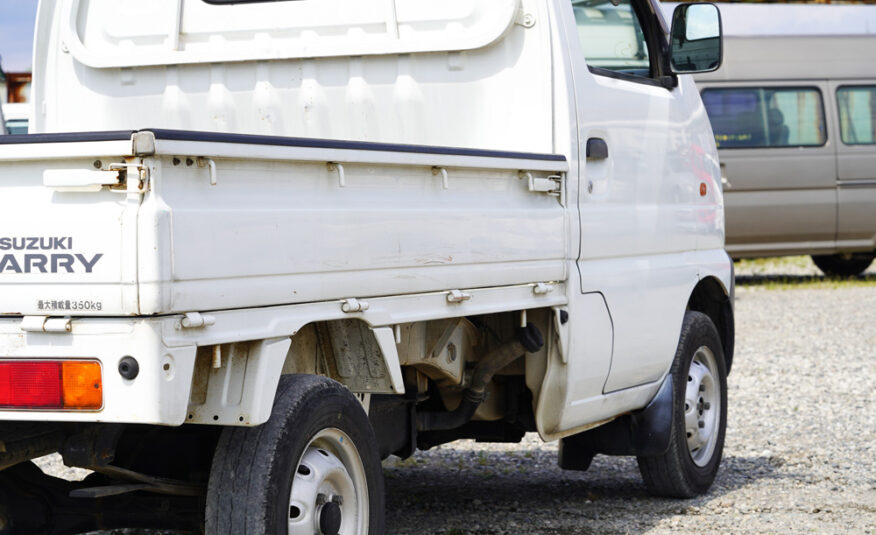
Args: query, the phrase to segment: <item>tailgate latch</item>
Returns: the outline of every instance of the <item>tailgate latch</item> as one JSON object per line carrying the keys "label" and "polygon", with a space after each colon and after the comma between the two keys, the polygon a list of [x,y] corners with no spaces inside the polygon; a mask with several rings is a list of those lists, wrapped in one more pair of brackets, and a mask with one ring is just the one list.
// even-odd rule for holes
{"label": "tailgate latch", "polygon": [[532,173],[528,171],[520,171],[519,178],[527,180],[529,192],[544,193],[549,195],[560,196],[562,192],[563,185],[561,176],[554,175],[544,178],[534,177]]}

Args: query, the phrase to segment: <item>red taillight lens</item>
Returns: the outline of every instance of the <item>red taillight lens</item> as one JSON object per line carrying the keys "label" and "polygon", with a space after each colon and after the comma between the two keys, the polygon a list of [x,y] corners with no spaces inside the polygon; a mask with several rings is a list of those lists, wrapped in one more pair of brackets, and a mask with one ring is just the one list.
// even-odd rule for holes
{"label": "red taillight lens", "polygon": [[100,409],[102,405],[102,383],[99,363],[91,361],[13,361],[0,363],[0,408],[29,409],[82,409],[91,410]]}

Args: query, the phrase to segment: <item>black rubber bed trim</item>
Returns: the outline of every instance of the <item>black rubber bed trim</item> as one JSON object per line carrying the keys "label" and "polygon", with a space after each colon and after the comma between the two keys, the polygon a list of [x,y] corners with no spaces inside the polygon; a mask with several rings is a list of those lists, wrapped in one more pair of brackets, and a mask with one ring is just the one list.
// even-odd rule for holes
{"label": "black rubber bed trim", "polygon": [[205,132],[156,129],[140,130],[153,132],[158,140],[190,141],[265,145],[312,148],[321,148],[343,150],[357,150],[467,156],[555,161],[566,161],[563,155],[500,151],[434,146],[332,140],[308,138]]}
{"label": "black rubber bed trim", "polygon": [[91,142],[114,141],[121,141],[130,140],[135,131],[126,130],[124,131],[113,131],[66,133],[30,134],[8,135],[0,135],[0,145],[7,144],[31,144],[54,143]]}
{"label": "black rubber bed trim", "polygon": [[0,136],[0,144],[56,143],[110,141],[129,140],[136,132],[152,132],[157,140],[245,144],[344,150],[356,150],[444,155],[551,161],[566,161],[565,155],[553,154],[500,151],[448,147],[348,141],[306,138],[175,130],[157,129],[144,129],[137,131],[119,131],[43,134],[11,135]]}

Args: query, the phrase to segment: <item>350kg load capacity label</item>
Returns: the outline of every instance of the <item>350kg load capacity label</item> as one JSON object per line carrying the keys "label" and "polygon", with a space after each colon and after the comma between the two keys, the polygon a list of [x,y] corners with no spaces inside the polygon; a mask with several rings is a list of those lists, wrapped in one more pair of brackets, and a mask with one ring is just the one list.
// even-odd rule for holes
{"label": "350kg load capacity label", "polygon": [[103,303],[99,301],[84,300],[54,299],[41,299],[37,301],[37,309],[48,311],[101,311],[103,307]]}

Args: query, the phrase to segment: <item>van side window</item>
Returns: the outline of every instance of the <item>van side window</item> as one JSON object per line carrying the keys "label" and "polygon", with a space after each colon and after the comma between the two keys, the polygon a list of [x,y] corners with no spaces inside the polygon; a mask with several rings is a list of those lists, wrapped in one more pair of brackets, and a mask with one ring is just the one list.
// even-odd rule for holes
{"label": "van side window", "polygon": [[721,148],[812,147],[825,145],[826,139],[825,121],[821,94],[817,88],[736,88],[703,90],[702,97],[711,122],[717,146]]}
{"label": "van side window", "polygon": [[839,112],[841,131],[841,137],[844,144],[849,145],[865,145],[876,144],[876,86],[860,86],[856,87],[842,87],[837,90],[837,101]]}
{"label": "van side window", "polygon": [[640,20],[631,4],[631,0],[620,0],[617,5],[607,0],[572,0],[572,4],[579,40],[588,65],[595,74],[612,74],[598,72],[604,70],[632,76],[645,77],[651,76],[651,68],[649,48]]}

